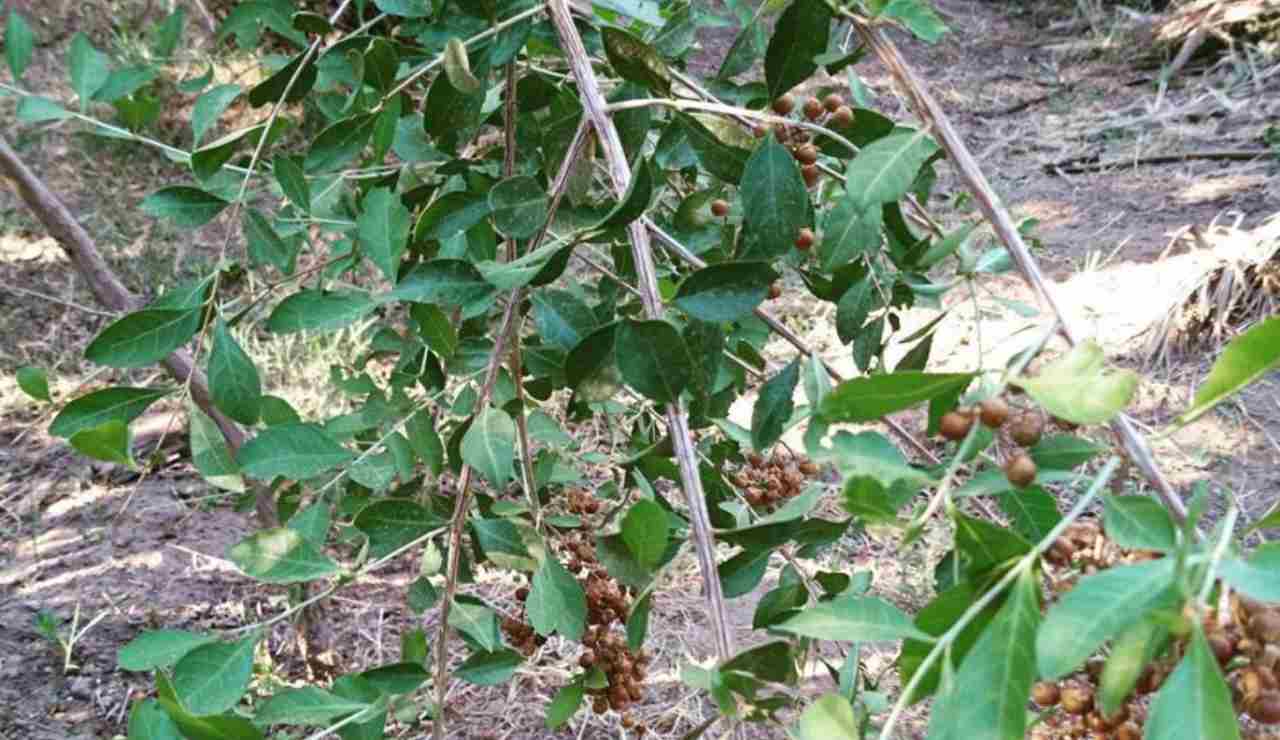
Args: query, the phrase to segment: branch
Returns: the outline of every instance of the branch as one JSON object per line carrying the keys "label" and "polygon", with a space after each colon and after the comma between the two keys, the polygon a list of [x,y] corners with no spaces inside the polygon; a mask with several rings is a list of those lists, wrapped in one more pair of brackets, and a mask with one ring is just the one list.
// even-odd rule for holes
{"label": "branch", "polygon": [[[112,311],[123,313],[139,308],[140,301],[121,283],[96,247],[92,239],[63,203],[20,159],[0,134],[0,171],[14,183],[22,200],[64,249],[98,301]],[[180,348],[163,359],[162,364],[176,381],[188,385],[194,403],[214,420],[233,453],[244,443],[246,436],[243,430],[213,405],[206,376],[195,364],[190,352]],[[264,526],[275,526],[277,522],[272,498],[266,489],[257,490],[256,510]]]}
{"label": "branch", "polygon": [[[880,30],[871,27],[854,14],[838,9],[841,14],[850,19],[863,40],[891,72],[906,92],[917,115],[932,127],[949,158],[1012,257],[1024,279],[1056,316],[1065,339],[1072,345],[1079,342],[1079,335],[1051,292],[1038,264],[1024,242],[1010,214],[990,185],[977,162],[943,110],[908,64],[895,44]],[[1178,520],[1186,520],[1186,507],[1154,461],[1148,443],[1135,428],[1127,415],[1122,413],[1110,424],[1129,457],[1154,485],[1158,496]]]}
{"label": "branch", "polygon": [[[690,515],[695,552],[698,559],[715,636],[719,659],[726,662],[733,653],[732,638],[715,560],[715,542],[699,474],[686,412],[678,399],[666,407],[668,426],[679,465],[682,485]],[[624,195],[630,182],[631,174],[616,128],[606,111],[607,106],[578,31],[574,25],[568,0],[550,0],[548,7],[559,40],[579,89],[580,98],[601,143],[615,194],[619,197]],[[645,313],[649,318],[660,319],[663,313],[649,238],[649,232],[639,219],[630,223],[627,228]]]}

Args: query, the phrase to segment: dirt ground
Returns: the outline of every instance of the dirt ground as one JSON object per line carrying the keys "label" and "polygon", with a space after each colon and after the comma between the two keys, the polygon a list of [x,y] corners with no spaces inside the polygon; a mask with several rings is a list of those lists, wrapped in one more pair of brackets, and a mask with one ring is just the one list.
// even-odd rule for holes
{"label": "dirt ground", "polygon": [[[1071,313],[1122,364],[1143,368],[1147,329],[1174,306],[1181,282],[1204,274],[1204,260],[1219,259],[1211,246],[1265,232],[1280,209],[1280,164],[1274,156],[1249,161],[1206,159],[1134,165],[1146,156],[1263,149],[1266,125],[1280,119],[1280,74],[1259,75],[1259,61],[1244,54],[1186,68],[1155,109],[1157,68],[1133,57],[1110,13],[1090,19],[1082,32],[1070,4],[948,0],[939,4],[954,32],[933,47],[897,36],[1016,216],[1036,218],[1037,255]],[[84,344],[107,321],[66,261],[11,191],[0,194],[0,738],[31,740],[108,738],[123,734],[129,700],[152,689],[147,676],[117,670],[115,651],[146,627],[227,630],[270,617],[288,604],[284,590],[253,585],[222,558],[227,548],[253,530],[254,522],[198,479],[179,456],[143,481],[79,458],[45,432],[53,412],[19,393],[11,371],[24,364],[47,367],[58,400],[110,382],[160,380],[157,372],[105,373],[78,359]],[[227,224],[215,222],[189,239],[143,217],[136,205],[157,183],[183,180],[180,169],[150,149],[86,136],[69,126],[9,127],[5,133],[24,159],[69,203],[131,288],[142,294],[199,271],[217,258]],[[1219,505],[1237,504],[1246,523],[1275,502],[1280,478],[1280,377],[1273,375],[1201,422],[1155,443],[1159,459],[1180,489],[1204,479],[1230,492]],[[679,737],[712,715],[711,707],[679,680],[679,665],[712,655],[692,560],[672,576],[683,588],[662,590],[654,607],[655,663],[648,700],[637,712],[660,737]],[[458,738],[619,737],[617,719],[586,715],[555,736],[541,729],[543,705],[567,675],[555,640],[506,687],[456,686],[448,703]],[[1043,317],[1009,308],[1037,303],[1025,286],[1008,274],[985,281],[979,301],[952,295],[930,367],[995,366]],[[413,617],[404,604],[409,571],[390,569],[330,604],[337,665],[350,671],[393,659],[403,631],[435,623]],[[930,599],[930,568],[942,553],[929,538],[903,552],[889,533],[871,533],[841,542],[825,559],[844,570],[872,571],[876,592],[912,611]],[[1212,359],[1212,342],[1148,370],[1134,413],[1143,428],[1159,430],[1181,410]],[[69,34],[53,31],[58,19],[72,17],[104,48],[110,31],[68,4],[66,17],[46,12],[29,86],[65,97],[63,55]],[[851,367],[830,330],[834,312],[785,298],[774,304],[785,320],[836,365]],[[257,662],[255,679],[263,688],[306,678],[287,625],[274,628]],[[80,625],[94,624],[74,646],[73,669],[64,673],[62,656],[34,630],[37,612],[49,610],[67,630],[78,608]],[[949,227],[975,216],[953,174],[943,169],[931,211]],[[874,106],[910,120],[885,70],[871,60],[858,66]],[[733,34],[708,32],[694,70],[715,69]],[[508,606],[513,585],[502,574],[482,574],[477,591]],[[744,639],[756,601],[768,586],[732,602],[734,623]],[[295,374],[278,391],[311,408],[322,404]],[[394,725],[397,737],[422,737],[426,730],[407,716]],[[867,668],[876,675],[894,656],[871,651]],[[164,124],[157,136],[178,143],[180,121]],[[1109,163],[1098,171],[1071,172],[1073,162]],[[3,98],[0,117],[12,121],[13,99]],[[983,318],[982,336],[971,329],[976,314]],[[826,675],[813,676],[814,687],[829,687]]]}

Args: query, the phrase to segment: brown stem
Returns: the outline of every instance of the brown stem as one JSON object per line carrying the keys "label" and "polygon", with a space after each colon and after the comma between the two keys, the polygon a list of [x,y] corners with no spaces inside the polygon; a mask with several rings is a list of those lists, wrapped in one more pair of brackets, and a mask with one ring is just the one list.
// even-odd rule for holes
{"label": "brown stem", "polygon": [[[450,541],[443,597],[441,601],[437,640],[435,683],[436,706],[433,721],[433,737],[437,740],[445,740],[444,708],[449,674],[448,665],[449,614],[456,594],[461,552],[462,534],[468,515],[472,481],[474,474],[472,467],[464,464],[461,471],[456,499],[449,530]],[[509,293],[502,322],[489,357],[485,378],[478,397],[476,408],[483,408],[489,401],[505,352],[508,340],[512,339],[517,325],[524,288],[515,288]],[[530,251],[536,249],[543,239],[559,205],[570,178],[574,162],[580,154],[586,141],[591,126],[585,117],[581,122],[553,184],[546,223],[530,243]]]}
{"label": "brown stem", "polygon": [[[840,10],[850,20],[862,39],[894,76],[907,94],[917,115],[931,126],[951,161],[1010,254],[1025,280],[1057,317],[1062,333],[1070,345],[1078,344],[1080,336],[1061,309],[1035,259],[1024,242],[1011,215],[991,186],[975,159],[943,110],[908,64],[895,44],[880,29],[869,27],[859,16]],[[1180,520],[1187,518],[1185,505],[1155,462],[1147,443],[1126,414],[1120,413],[1111,425],[1129,457],[1144,473],[1167,508]]]}
{"label": "brown stem", "polygon": [[[718,657],[724,662],[733,654],[732,639],[715,557],[715,543],[698,469],[686,412],[678,399],[665,407],[668,425],[679,466],[682,484],[690,514],[693,539],[715,635]],[[631,174],[616,127],[606,111],[606,105],[588,55],[573,21],[568,0],[550,0],[548,7],[562,48],[578,86],[580,99],[596,130],[611,178],[614,192],[619,198],[624,195],[630,182]],[[645,315],[653,319],[660,319],[663,312],[648,231],[638,219],[627,226]]]}
{"label": "brown stem", "polygon": [[[63,248],[99,303],[115,312],[124,313],[140,307],[140,300],[123,285],[102,256],[92,239],[61,200],[27,167],[12,149],[5,138],[0,135],[0,169],[15,185],[22,200]],[[246,436],[242,429],[213,405],[206,376],[195,364],[190,351],[180,348],[164,358],[161,363],[176,381],[188,385],[193,402],[216,423],[233,453],[244,443]],[[256,490],[256,508],[263,525],[269,527],[278,525],[271,493],[264,488]]]}

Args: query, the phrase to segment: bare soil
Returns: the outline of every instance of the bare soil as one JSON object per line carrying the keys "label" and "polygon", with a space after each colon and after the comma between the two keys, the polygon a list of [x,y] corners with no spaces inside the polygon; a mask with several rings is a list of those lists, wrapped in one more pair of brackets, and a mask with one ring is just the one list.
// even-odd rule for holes
{"label": "bare soil", "polygon": [[[222,559],[227,547],[251,532],[256,524],[196,477],[181,454],[141,482],[118,469],[88,463],[45,432],[53,412],[19,393],[11,372],[22,364],[49,367],[56,399],[66,399],[107,383],[155,381],[158,373],[104,373],[79,360],[80,349],[106,321],[58,249],[9,191],[0,192],[0,529],[0,738],[35,740],[107,738],[124,734],[128,702],[153,690],[148,676],[117,670],[115,651],[147,627],[228,630],[268,618],[289,604],[284,589],[256,586]],[[1280,74],[1261,79],[1237,62],[1185,69],[1155,110],[1157,69],[1137,64],[1105,19],[1083,34],[1059,35],[1050,26],[1068,20],[1069,5],[948,0],[941,5],[954,32],[934,47],[897,36],[1016,215],[1040,219],[1032,234],[1042,245],[1037,254],[1076,316],[1089,322],[1115,360],[1138,367],[1144,322],[1172,305],[1168,282],[1189,273],[1166,267],[1162,254],[1184,227],[1218,222],[1255,230],[1280,209],[1280,180],[1275,157],[1244,161],[1201,159],[1158,165],[1133,164],[1145,155],[1262,149],[1265,125],[1280,118]],[[153,223],[136,209],[155,184],[182,180],[182,170],[148,149],[73,133],[73,126],[12,127],[6,133],[24,158],[71,206],[133,289],[145,296],[214,262],[229,224],[215,222],[190,238]],[[1270,377],[1210,417],[1158,443],[1157,452],[1183,491],[1196,480],[1216,483],[1252,518],[1274,502],[1280,477],[1280,378]],[[707,660],[713,654],[692,560],[657,597],[651,634],[657,656],[646,702],[637,712],[660,737],[681,737],[715,712],[678,679],[682,662]],[[542,729],[542,708],[568,674],[556,652],[572,649],[554,640],[505,688],[454,687],[447,706],[457,738],[619,737],[617,718],[586,715],[558,734]],[[333,662],[343,672],[392,661],[405,630],[435,625],[408,612],[403,594],[412,574],[406,568],[384,572],[331,602],[326,612],[335,632]],[[1018,279],[1004,275],[987,281],[980,302],[949,295],[950,318],[933,352],[934,367],[995,365],[1012,344],[1046,316],[1020,317],[1006,302],[1036,303]],[[942,552],[930,537],[903,552],[892,533],[873,532],[841,543],[826,559],[843,569],[873,571],[877,592],[913,611],[931,597],[931,568]],[[65,98],[64,52],[71,32],[84,29],[103,48],[112,38],[103,18],[78,3],[26,4],[39,9],[40,47],[27,86]],[[1134,412],[1142,423],[1158,429],[1182,409],[1212,358],[1212,347],[1149,373]],[[263,688],[308,679],[287,624],[278,624],[263,644],[255,678]],[[848,358],[830,332],[831,312],[786,296],[774,307],[829,359],[849,370]],[[48,609],[67,628],[77,608],[81,627],[102,616],[73,647],[73,670],[63,673],[63,656],[34,630],[37,612]],[[937,198],[928,204],[949,229],[974,215],[953,175],[942,166]],[[877,108],[910,119],[889,77],[873,60],[857,67]],[[714,71],[732,39],[732,32],[706,32],[694,71]],[[508,609],[514,583],[501,573],[482,573],[475,591]],[[742,639],[762,589],[731,603]],[[395,737],[423,738],[427,728],[407,715],[393,725]],[[866,656],[871,676],[885,669],[893,654],[874,652]],[[1066,172],[1081,157],[1109,164],[1099,172]],[[176,122],[156,136],[182,144]],[[815,690],[831,687],[820,669],[810,677]],[[984,318],[982,337],[971,330],[977,312]],[[0,111],[12,116],[12,98],[5,98]]]}

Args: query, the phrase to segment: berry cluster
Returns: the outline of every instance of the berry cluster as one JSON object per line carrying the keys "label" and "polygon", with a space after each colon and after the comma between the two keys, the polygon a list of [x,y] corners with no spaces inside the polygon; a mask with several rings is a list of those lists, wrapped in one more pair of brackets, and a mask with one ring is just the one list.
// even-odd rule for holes
{"label": "berry cluster", "polygon": [[606,677],[607,687],[587,690],[593,695],[592,706],[594,712],[601,715],[611,709],[621,714],[623,727],[634,728],[640,735],[648,731],[644,725],[636,723],[635,719],[628,711],[631,705],[644,699],[643,684],[646,678],[650,658],[643,650],[632,652],[620,632],[612,630],[607,626],[597,624],[589,627],[583,639],[585,648],[579,659],[579,665],[584,669],[599,667]]}
{"label": "berry cluster", "polygon": [[[508,616],[503,616],[500,623],[501,628],[509,643],[524,656],[529,657],[545,642],[546,638],[537,634],[531,625],[524,621]],[[515,592],[516,599],[523,604],[529,596],[529,588],[521,585]]]}
{"label": "berry cluster", "polygon": [[1228,676],[1237,705],[1253,719],[1261,724],[1274,725],[1280,724],[1280,606],[1265,605],[1233,593],[1227,625],[1218,631],[1209,633],[1209,642],[1220,662],[1233,669]]}
{"label": "berry cluster", "polygon": [[741,467],[734,480],[749,504],[756,509],[773,510],[786,501],[800,494],[806,481],[818,472],[818,466],[809,460],[792,456],[785,458],[775,453],[767,459],[753,452],[747,459],[747,464]]}
{"label": "berry cluster", "polygon": [[[1044,419],[1038,411],[1028,410],[1014,413],[1006,401],[1000,398],[984,400],[978,407],[960,408],[944,414],[940,421],[939,432],[943,438],[954,441],[963,440],[969,433],[976,420],[994,431],[1005,430],[1010,441],[1019,447],[1028,448],[1037,444],[1043,435]],[[1009,482],[1018,487],[1024,487],[1034,482],[1038,471],[1036,464],[1026,452],[1019,451],[1009,456],[1004,465],[1004,471]]]}

